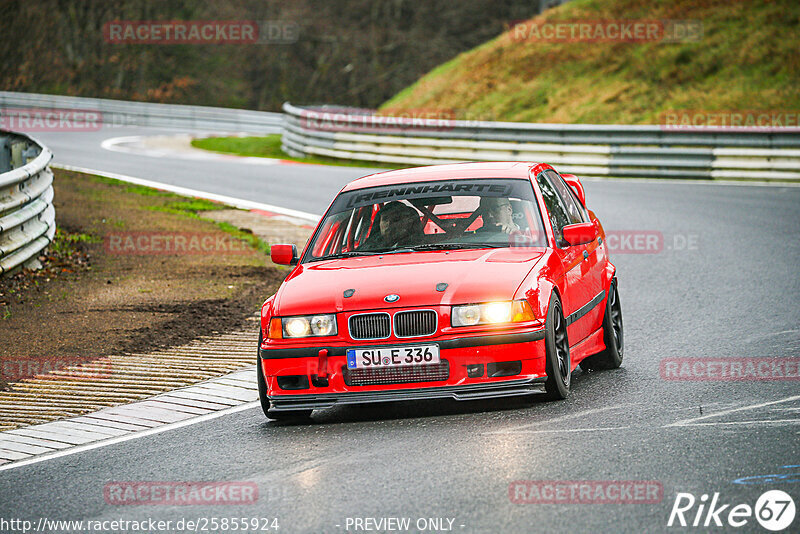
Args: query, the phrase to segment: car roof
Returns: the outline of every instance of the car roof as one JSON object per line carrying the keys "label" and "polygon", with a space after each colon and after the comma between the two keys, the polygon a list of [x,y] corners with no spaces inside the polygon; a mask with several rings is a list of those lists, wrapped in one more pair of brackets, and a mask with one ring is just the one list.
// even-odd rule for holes
{"label": "car roof", "polygon": [[529,179],[530,168],[539,166],[541,164],[530,162],[480,162],[476,163],[463,163],[429,166],[387,171],[368,175],[357,179],[346,185],[342,191],[348,191],[379,186],[417,182],[444,180],[454,180],[484,178],[504,178]]}

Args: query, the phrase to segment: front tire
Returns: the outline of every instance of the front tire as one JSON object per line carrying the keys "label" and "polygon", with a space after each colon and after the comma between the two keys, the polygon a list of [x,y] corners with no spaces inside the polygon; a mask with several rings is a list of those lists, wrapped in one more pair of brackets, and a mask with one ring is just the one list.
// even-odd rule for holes
{"label": "front tire", "polygon": [[617,287],[617,281],[615,277],[611,282],[602,326],[604,334],[604,341],[606,349],[583,360],[580,364],[581,368],[585,371],[615,369],[620,367],[623,359],[623,349],[624,345],[622,313]]}
{"label": "front tire", "polygon": [[282,411],[277,412],[270,409],[271,408],[267,393],[267,389],[260,356],[260,349],[262,341],[262,333],[260,330],[259,334],[257,364],[257,381],[260,404],[266,417],[270,419],[284,421],[295,421],[307,419],[311,416],[312,410],[304,410]]}
{"label": "front tire", "polygon": [[545,329],[546,367],[547,377],[545,384],[546,398],[550,400],[561,400],[568,397],[571,380],[571,363],[568,338],[565,321],[559,296],[554,292],[549,303]]}

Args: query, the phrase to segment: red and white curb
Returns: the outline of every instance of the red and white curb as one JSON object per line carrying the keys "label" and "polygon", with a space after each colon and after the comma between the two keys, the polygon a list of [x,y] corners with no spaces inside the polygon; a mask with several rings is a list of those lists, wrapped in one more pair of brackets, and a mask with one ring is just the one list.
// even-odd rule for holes
{"label": "red and white curb", "polygon": [[0,432],[0,471],[93,448],[112,444],[192,424],[256,406],[258,402],[258,396],[255,367],[251,366],[242,370],[196,384],[157,395],[141,401],[107,408],[81,416]]}
{"label": "red and white curb", "polygon": [[[276,158],[237,156],[239,155],[218,153],[196,148],[191,145],[191,141],[196,138],[208,137],[208,135],[199,135],[177,134],[175,135],[147,136],[129,136],[109,138],[100,143],[102,148],[111,151],[160,158],[164,157],[205,161],[234,161],[240,163],[260,165],[275,165],[283,163],[287,160]],[[244,135],[239,133],[231,135],[240,137]]]}

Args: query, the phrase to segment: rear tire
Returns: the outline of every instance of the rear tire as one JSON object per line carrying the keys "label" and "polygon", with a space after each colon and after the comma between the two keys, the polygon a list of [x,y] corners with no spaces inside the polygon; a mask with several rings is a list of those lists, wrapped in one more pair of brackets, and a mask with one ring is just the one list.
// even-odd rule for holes
{"label": "rear tire", "polygon": [[611,280],[602,327],[604,334],[604,342],[606,347],[603,351],[588,357],[580,363],[582,370],[586,371],[616,369],[620,367],[623,360],[623,350],[624,346],[622,312],[617,287],[617,278]]}
{"label": "rear tire", "polygon": [[262,333],[260,330],[259,334],[257,364],[257,381],[260,404],[266,417],[270,419],[284,421],[301,421],[309,418],[313,410],[275,411],[271,410],[271,406],[267,394],[267,389],[260,356],[260,349],[262,341]]}
{"label": "rear tire", "polygon": [[568,397],[571,380],[571,364],[566,325],[558,295],[554,292],[551,297],[547,314],[545,330],[546,365],[547,379],[545,383],[546,396],[547,400],[561,400]]}

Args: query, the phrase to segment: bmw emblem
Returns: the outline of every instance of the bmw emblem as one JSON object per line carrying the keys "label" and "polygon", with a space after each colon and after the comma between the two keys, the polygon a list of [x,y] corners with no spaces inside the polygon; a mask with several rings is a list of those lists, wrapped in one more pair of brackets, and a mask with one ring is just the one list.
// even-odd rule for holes
{"label": "bmw emblem", "polygon": [[385,295],[384,299],[386,302],[391,303],[397,302],[400,298],[400,296],[396,294],[390,294],[386,296]]}

